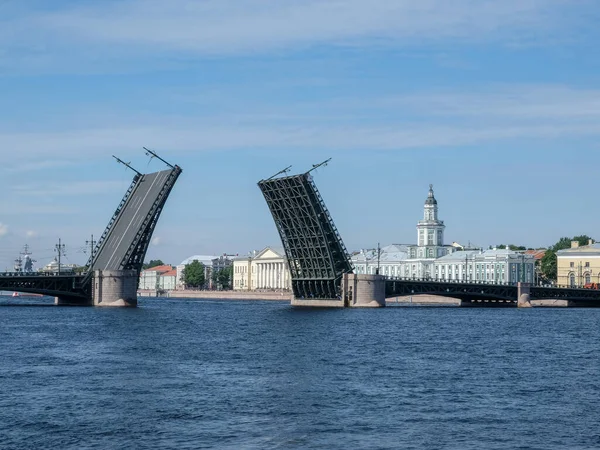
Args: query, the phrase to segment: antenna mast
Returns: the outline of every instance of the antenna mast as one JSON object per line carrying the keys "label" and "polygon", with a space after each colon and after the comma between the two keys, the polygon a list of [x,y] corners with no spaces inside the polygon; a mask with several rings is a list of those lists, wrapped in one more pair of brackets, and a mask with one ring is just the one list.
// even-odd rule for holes
{"label": "antenna mast", "polygon": [[331,160],[333,158],[330,158],[318,164],[313,164],[312,169],[310,169],[307,173],[307,174],[313,171],[322,166],[326,166]]}
{"label": "antenna mast", "polygon": [[142,148],[146,151],[146,155],[153,157],[155,157],[173,169],[176,168],[171,164],[169,163],[158,155],[157,153],[145,147]]}
{"label": "antenna mast", "polygon": [[266,180],[264,181],[268,181],[276,177],[281,174],[288,173],[290,170],[292,166],[291,165],[282,170],[270,177]]}
{"label": "antenna mast", "polygon": [[142,176],[142,173],[141,173],[131,166],[131,164],[125,162],[119,158],[113,155],[112,155],[116,160],[117,162],[122,164],[133,171],[140,176]]}

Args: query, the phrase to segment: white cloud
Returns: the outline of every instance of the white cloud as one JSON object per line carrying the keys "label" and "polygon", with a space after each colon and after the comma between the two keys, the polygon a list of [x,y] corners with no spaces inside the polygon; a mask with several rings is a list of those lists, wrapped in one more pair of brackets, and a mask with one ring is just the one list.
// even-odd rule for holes
{"label": "white cloud", "polygon": [[[226,118],[209,119],[183,118],[175,125],[158,117],[146,124],[132,123],[128,127],[126,119],[118,118],[118,124],[106,124],[101,128],[56,132],[0,134],[3,147],[22,149],[12,158],[36,160],[49,153],[75,159],[105,158],[124,149],[134,149],[139,154],[140,143],[147,143],[156,148],[168,149],[173,158],[187,152],[197,152],[199,141],[205,151],[240,150],[256,150],[275,151],[304,149],[359,150],[394,150],[429,147],[472,145],[501,140],[531,138],[546,139],[600,136],[600,90],[571,88],[566,86],[533,86],[498,86],[466,91],[411,94],[389,98],[355,98],[338,101],[280,107],[261,118],[239,119],[234,123]],[[57,191],[67,195],[100,193],[109,190],[123,190],[119,182],[91,181],[46,187],[46,191]],[[31,195],[44,192],[41,185],[29,184],[15,187],[14,192]],[[300,115],[278,122],[271,117],[289,115],[291,111]],[[412,116],[405,116],[408,109]]]}
{"label": "white cloud", "polygon": [[161,244],[161,238],[157,236],[156,236],[152,238],[151,243],[153,246],[157,246]]}
{"label": "white cloud", "polygon": [[354,46],[377,45],[407,46],[455,40],[471,43],[493,40],[503,40],[511,43],[537,41],[541,38],[569,36],[581,30],[588,2],[559,0],[319,0],[125,0],[117,2],[96,2],[50,11],[21,11],[7,16],[4,23],[0,22],[0,43],[5,42],[0,58],[8,66],[12,60],[33,67],[40,67],[57,62],[56,54],[68,60],[74,56],[73,50],[78,48],[80,57],[93,55],[97,63],[98,55],[111,60],[177,51],[190,54],[214,55],[251,53],[326,45]]}
{"label": "white cloud", "polygon": [[36,231],[32,230],[29,230],[25,232],[27,238],[33,238],[38,236],[38,233]]}
{"label": "white cloud", "polygon": [[0,223],[0,237],[1,237],[5,236],[8,232],[8,226],[2,223]]}
{"label": "white cloud", "polygon": [[58,196],[62,197],[71,196],[86,196],[116,191],[123,190],[123,183],[118,181],[109,180],[105,181],[74,181],[67,183],[49,183],[41,184],[31,183],[19,185],[10,188],[13,194],[20,195],[30,196],[53,197]]}
{"label": "white cloud", "polygon": [[[387,98],[354,98],[274,107],[264,115],[248,118],[240,116],[233,120],[229,117],[165,119],[158,116],[145,124],[119,117],[96,128],[54,132],[0,133],[2,148],[19,148],[20,152],[10,156],[16,162],[37,161],[49,154],[73,161],[107,158],[116,153],[121,155],[126,148],[132,153],[141,155],[140,145],[147,142],[150,147],[169,150],[168,159],[176,160],[180,154],[198,152],[199,141],[204,151],[242,150],[291,151],[300,149],[359,150],[396,150],[418,148],[472,145],[503,140],[529,138],[546,139],[600,136],[600,90],[575,88],[557,85],[532,85],[528,86],[495,86],[484,88],[471,88],[467,91],[413,93]],[[51,192],[67,195],[103,193],[108,190],[123,190],[122,183],[111,181],[88,181],[79,183],[42,185],[31,183],[14,187],[14,192],[29,195]],[[279,122],[272,117],[286,117]]]}

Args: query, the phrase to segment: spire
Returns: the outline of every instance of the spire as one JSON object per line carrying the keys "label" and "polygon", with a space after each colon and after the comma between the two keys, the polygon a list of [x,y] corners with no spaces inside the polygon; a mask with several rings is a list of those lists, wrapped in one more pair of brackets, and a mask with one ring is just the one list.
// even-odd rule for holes
{"label": "spire", "polygon": [[430,184],[429,187],[429,191],[428,196],[425,202],[425,205],[437,205],[437,201],[434,196],[433,185],[434,184]]}

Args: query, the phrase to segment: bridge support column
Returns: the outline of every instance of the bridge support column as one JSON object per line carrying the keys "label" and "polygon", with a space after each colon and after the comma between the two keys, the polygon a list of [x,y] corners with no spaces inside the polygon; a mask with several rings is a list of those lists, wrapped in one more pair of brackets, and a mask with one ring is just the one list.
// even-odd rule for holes
{"label": "bridge support column", "polygon": [[94,272],[93,285],[93,306],[100,306],[125,307],[133,307],[137,306],[137,289],[139,281],[137,271],[133,270],[98,270]]}
{"label": "bridge support column", "polygon": [[362,308],[385,307],[386,303],[385,298],[385,277],[378,275],[354,274],[344,274],[342,281],[342,290],[345,305],[349,307]]}
{"label": "bridge support column", "polygon": [[517,286],[518,291],[517,292],[517,308],[528,308],[532,307],[530,300],[530,294],[531,286],[529,283],[525,283],[519,282]]}

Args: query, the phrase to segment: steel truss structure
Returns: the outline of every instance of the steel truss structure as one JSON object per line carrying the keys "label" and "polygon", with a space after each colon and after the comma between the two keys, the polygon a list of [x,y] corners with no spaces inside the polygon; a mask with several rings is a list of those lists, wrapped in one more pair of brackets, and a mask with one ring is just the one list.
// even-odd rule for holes
{"label": "steel truss structure", "polygon": [[517,301],[517,285],[500,285],[469,283],[454,283],[415,279],[392,279],[386,280],[386,297],[420,295],[425,294],[432,295],[436,295],[454,298],[462,300],[472,300],[483,299],[494,300]]}
{"label": "steel truss structure", "polygon": [[[454,298],[467,302],[483,300],[495,300],[514,303],[516,306],[518,294],[517,284],[503,284],[460,282],[449,282],[433,281],[429,279],[388,278],[386,282],[386,297],[419,295],[423,294],[436,295]],[[574,306],[593,306],[600,307],[600,290],[576,288],[563,288],[531,286],[530,291],[531,300],[548,299],[569,300]]]}
{"label": "steel truss structure", "polygon": [[8,273],[6,274],[0,274],[0,290],[5,291],[13,291],[25,293],[34,293],[46,295],[63,297],[66,296],[84,299],[88,296],[86,290],[81,288],[82,275],[57,275],[20,274]]}
{"label": "steel truss structure", "polygon": [[156,198],[149,213],[145,217],[121,264],[121,270],[136,270],[139,274],[155,228],[169,195],[182,171],[180,167],[175,166],[171,171],[159,194]]}
{"label": "steel truss structure", "polygon": [[[25,273],[0,273],[0,290],[34,293],[60,297],[69,297],[75,300],[91,298],[93,270],[133,270],[140,271],[156,225],[170,193],[182,171],[179,166],[170,166],[169,170],[146,175],[136,172],[131,184],[94,249],[94,253],[87,262],[87,271],[82,275],[33,274]],[[130,230],[126,240],[124,231]],[[150,153],[160,159],[154,152]],[[144,187],[146,180],[149,185]],[[111,254],[111,259],[105,256]],[[123,163],[129,167],[128,163]]]}
{"label": "steel truss structure", "polygon": [[[137,232],[129,245],[127,250],[115,269],[122,270],[135,270],[140,272],[156,225],[169,195],[182,171],[179,166],[174,166],[170,171],[152,205],[138,227]],[[97,262],[105,251],[110,251],[106,246],[110,236],[114,233],[118,222],[124,212],[126,206],[131,202],[138,187],[146,179],[145,175],[136,174],[129,188],[111,219],[95,248],[94,255],[89,259],[87,264],[88,270],[82,284],[87,285],[91,279],[94,270],[106,268],[97,266]]]}
{"label": "steel truss structure", "polygon": [[102,248],[103,248],[107,238],[121,214],[124,207],[128,202],[143,176],[137,173],[134,177],[132,182],[110,220],[103,233],[97,242],[93,253],[90,257],[86,265],[90,274],[94,269],[94,264]]}
{"label": "steel truss structure", "polygon": [[267,203],[284,247],[291,276],[292,288],[295,297],[306,299],[336,299],[341,297],[341,282],[343,274],[353,272],[349,256],[336,227],[309,172],[302,174],[265,180],[261,180],[258,185]]}

